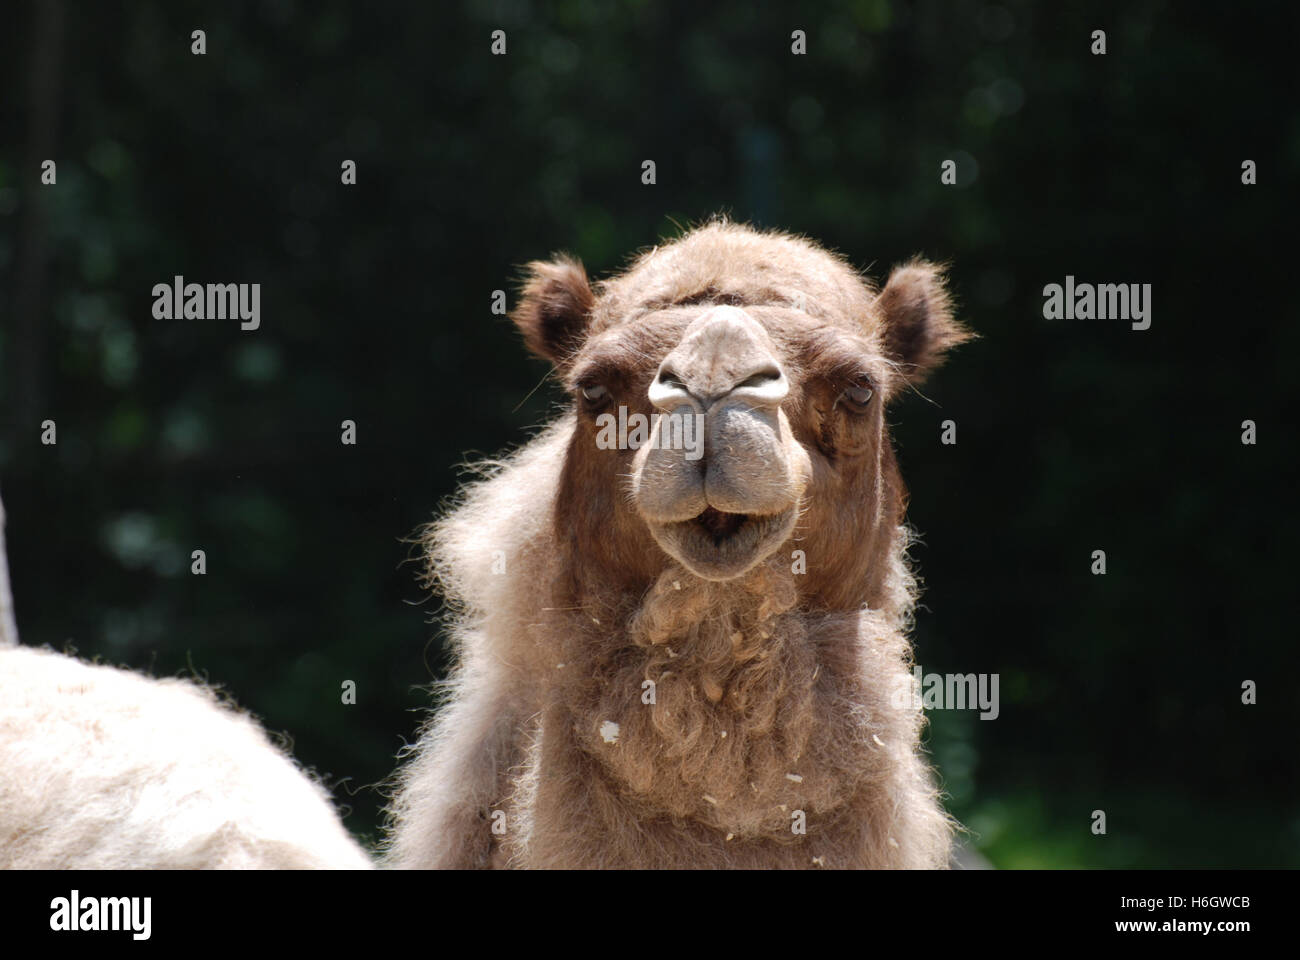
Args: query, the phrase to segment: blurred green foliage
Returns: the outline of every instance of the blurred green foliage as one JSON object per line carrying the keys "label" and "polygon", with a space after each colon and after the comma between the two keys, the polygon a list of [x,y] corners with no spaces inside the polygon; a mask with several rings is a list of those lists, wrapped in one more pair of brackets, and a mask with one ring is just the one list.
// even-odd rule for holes
{"label": "blurred green foliage", "polygon": [[[917,657],[928,671],[1001,674],[1001,717],[937,711],[928,737],[953,809],[997,866],[1300,865],[1295,748],[1295,642],[1280,605],[1293,589],[1293,357],[1299,352],[1280,197],[1300,167],[1300,118],[1275,97],[1290,86],[1289,59],[1269,55],[1268,43],[1296,35],[1290,10],[1201,11],[1152,0],[1100,7],[861,0],[794,8],[735,2],[368,4],[276,3],[68,5],[54,46],[42,40],[34,5],[14,10],[0,41],[0,310],[0,468],[22,638],[168,674],[192,668],[229,689],[350,798],[352,829],[374,838],[383,779],[446,662],[405,539],[454,487],[461,459],[520,441],[560,398],[489,303],[526,260],[567,249],[601,276],[633,252],[713,212],[811,235],[878,276],[916,252],[949,261],[963,316],[983,337],[892,414],[928,591],[918,618]],[[1044,321],[1040,289],[1064,279],[1153,283],[1154,325],[1140,334],[1115,321]],[[262,329],[242,334],[234,321],[154,321],[151,287],[178,274],[199,282],[261,282]],[[31,141],[51,120],[58,186],[42,188]],[[49,116],[29,93],[41,60],[54,63],[59,87]],[[47,238],[48,267],[31,269],[32,224]],[[58,446],[39,445],[40,420],[58,421]],[[1260,683],[1259,706],[1239,705],[1243,679]],[[507,30],[508,56],[489,56],[490,31]],[[957,420],[959,444],[939,446],[940,421]],[[1238,443],[1244,418],[1259,421],[1259,445]],[[1108,576],[1089,575],[1091,550],[1107,550]],[[341,420],[358,422],[358,446],[339,445]],[[1090,811],[1107,810],[1109,835],[1090,835]],[[1092,30],[1107,29],[1108,55],[1089,55]],[[1240,185],[1245,158],[1259,163],[1259,186]],[[958,160],[958,185],[940,184],[942,160]],[[194,548],[207,551],[207,576],[188,574]],[[790,55],[791,30],[806,30],[808,55]],[[357,706],[340,705],[340,683],[357,681]],[[339,184],[344,159],[357,161],[357,186]],[[207,30],[207,55],[189,53],[195,28]],[[639,183],[644,159],[656,160],[658,184]],[[24,327],[23,289],[39,280]]]}

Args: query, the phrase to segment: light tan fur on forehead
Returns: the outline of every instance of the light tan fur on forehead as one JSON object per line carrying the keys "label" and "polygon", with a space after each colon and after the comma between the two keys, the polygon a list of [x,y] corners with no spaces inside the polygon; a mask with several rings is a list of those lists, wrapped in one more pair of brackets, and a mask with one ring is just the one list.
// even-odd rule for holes
{"label": "light tan fur on forehead", "polygon": [[744,308],[761,319],[767,332],[789,347],[788,354],[807,353],[801,338],[826,342],[821,334],[831,329],[842,334],[841,355],[858,344],[865,348],[862,356],[887,372],[875,380],[886,395],[923,380],[951,349],[972,337],[956,319],[942,267],[917,259],[893,271],[883,288],[878,288],[840,256],[805,238],[714,219],[675,240],[640,254],[624,272],[591,287],[579,262],[566,258],[529,264],[521,302],[512,315],[532,352],[556,364],[557,371],[572,385],[574,364],[587,344],[608,343],[610,331],[626,331],[625,360],[654,364],[666,332],[666,318],[674,311],[698,312],[723,303]]}
{"label": "light tan fur on forehead", "polygon": [[879,322],[873,306],[878,292],[842,258],[802,238],[778,232],[760,232],[748,226],[714,220],[676,240],[642,253],[622,275],[598,285],[592,332],[597,332],[655,310],[674,305],[707,302],[733,303],[739,306],[778,305],[790,307],[799,306],[812,317],[843,326],[852,318],[869,328]]}
{"label": "light tan fur on forehead", "polygon": [[823,371],[833,366],[846,366],[855,358],[873,372],[873,379],[888,397],[901,385],[906,377],[894,374],[894,364],[886,355],[884,318],[878,306],[879,290],[841,257],[802,237],[778,232],[761,232],[749,226],[719,220],[710,222],[680,238],[638,255],[624,273],[597,285],[588,342],[591,354],[652,368],[684,328],[682,320],[697,317],[704,305],[722,303],[744,307],[780,347],[789,373]]}

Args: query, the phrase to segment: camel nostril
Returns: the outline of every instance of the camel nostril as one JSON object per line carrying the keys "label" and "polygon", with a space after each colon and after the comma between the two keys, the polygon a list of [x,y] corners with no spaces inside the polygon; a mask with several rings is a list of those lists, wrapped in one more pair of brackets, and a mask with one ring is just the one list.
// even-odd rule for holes
{"label": "camel nostril", "polygon": [[778,381],[784,376],[779,368],[772,367],[753,374],[738,384],[735,389],[751,387],[762,387],[774,381]]}
{"label": "camel nostril", "polygon": [[776,405],[782,402],[789,393],[790,385],[784,373],[778,365],[772,363],[751,374],[733,387],[730,393],[743,397],[750,403],[757,403],[763,405]]}
{"label": "camel nostril", "polygon": [[650,386],[648,392],[648,398],[654,406],[666,411],[674,410],[686,403],[695,403],[691,398],[691,392],[682,380],[670,367],[664,366]]}

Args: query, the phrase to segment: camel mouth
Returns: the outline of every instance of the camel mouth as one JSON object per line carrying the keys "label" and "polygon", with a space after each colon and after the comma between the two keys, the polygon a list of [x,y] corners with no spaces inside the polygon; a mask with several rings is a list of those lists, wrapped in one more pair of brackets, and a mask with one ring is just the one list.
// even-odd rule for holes
{"label": "camel mouth", "polygon": [[723,541],[734,535],[750,519],[748,514],[721,512],[710,505],[690,522],[701,528],[714,538],[715,546],[720,546]]}
{"label": "camel mouth", "polygon": [[724,512],[710,506],[689,520],[651,524],[651,531],[659,545],[671,556],[701,578],[714,581],[728,580],[742,575],[775,551],[792,534],[797,518],[797,508],[793,506],[774,514],[752,514]]}

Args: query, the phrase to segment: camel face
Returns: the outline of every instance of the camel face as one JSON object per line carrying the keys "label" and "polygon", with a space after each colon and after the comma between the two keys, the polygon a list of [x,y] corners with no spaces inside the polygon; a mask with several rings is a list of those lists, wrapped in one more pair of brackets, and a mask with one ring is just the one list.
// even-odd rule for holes
{"label": "camel face", "polygon": [[880,291],[841,259],[809,241],[728,223],[711,223],[639,257],[627,271],[592,287],[578,262],[566,259],[534,263],[514,318],[532,351],[553,362],[574,399],[574,425],[557,494],[556,517],[574,551],[581,579],[590,576],[634,590],[674,564],[709,582],[737,580],[779,553],[788,565],[808,558],[800,593],[824,605],[870,603],[892,531],[901,518],[903,488],[889,443],[882,409],[905,385],[918,381],[965,332],[952,321],[938,269],[922,263],[900,268]]}
{"label": "camel face", "polygon": [[[881,386],[890,382],[892,367],[869,328],[852,323],[839,325],[781,298],[746,304],[704,302],[651,311],[600,334],[575,356],[572,376],[581,405],[635,402],[657,414],[645,443],[627,455],[604,453],[573,475],[587,477],[599,472],[603,483],[626,486],[625,501],[662,553],[705,580],[721,581],[740,577],[774,554],[816,556],[818,569],[807,585],[812,588],[831,570],[841,584],[845,558],[865,558],[874,529],[897,521],[892,511],[871,506],[902,487],[884,433]],[[649,374],[610,375],[615,363],[631,359]],[[573,460],[589,459],[589,450],[572,448]],[[699,437],[698,446],[673,442],[682,437]],[[865,285],[861,309],[870,308]]]}
{"label": "camel face", "polygon": [[[722,580],[741,575],[780,547],[795,529],[801,497],[809,479],[810,463],[782,407],[790,392],[790,382],[766,329],[741,308],[723,305],[707,308],[687,328],[681,340],[660,363],[647,391],[647,399],[660,413],[648,442],[635,455],[631,476],[632,498],[656,542],[668,554],[703,579]],[[684,437],[693,431],[703,442],[696,448],[673,442],[674,430]],[[703,455],[692,459],[692,449]]]}

